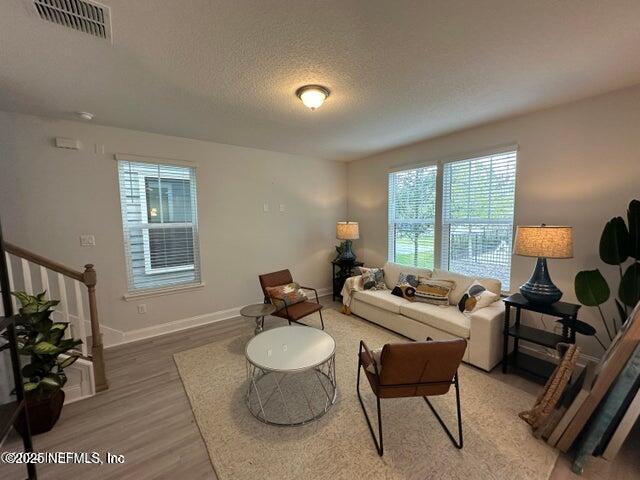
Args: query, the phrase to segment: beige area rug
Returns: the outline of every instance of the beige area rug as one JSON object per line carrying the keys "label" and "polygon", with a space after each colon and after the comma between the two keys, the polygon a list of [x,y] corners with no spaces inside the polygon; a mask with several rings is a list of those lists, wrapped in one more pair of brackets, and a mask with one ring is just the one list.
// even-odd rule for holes
{"label": "beige area rug", "polygon": [[[382,400],[385,455],[380,459],[375,449],[355,392],[358,343],[363,338],[372,348],[388,342],[407,340],[386,330],[359,319],[343,315],[334,310],[324,310],[326,330],[336,341],[337,401],[330,411],[316,422],[300,427],[269,426],[259,421],[248,412],[244,397],[246,390],[245,344],[253,335],[249,326],[246,334],[176,354],[175,360],[217,475],[221,480],[236,479],[481,479],[548,479],[557,457],[557,452],[530,435],[529,427],[516,414],[530,407],[535,399],[531,395],[464,364],[459,371],[464,441],[463,450],[455,449],[421,398]],[[447,396],[433,397],[432,403],[455,432],[455,396],[452,388]],[[371,415],[375,420],[374,397],[363,374],[361,387]]]}

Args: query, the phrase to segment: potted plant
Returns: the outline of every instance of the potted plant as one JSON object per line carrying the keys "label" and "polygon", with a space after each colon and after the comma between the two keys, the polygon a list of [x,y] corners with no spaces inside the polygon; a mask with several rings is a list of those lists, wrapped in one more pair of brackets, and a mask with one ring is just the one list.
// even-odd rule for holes
{"label": "potted plant", "polygon": [[[12,293],[22,303],[15,323],[18,352],[31,360],[22,367],[26,403],[29,416],[29,425],[32,434],[38,434],[51,430],[59,418],[66,394],[62,389],[67,380],[64,370],[76,361],[80,355],[68,352],[82,343],[79,339],[63,338],[69,325],[68,322],[54,322],[50,317],[59,301],[45,299],[45,291],[35,296],[20,292]],[[19,421],[15,426],[18,431],[23,431],[24,427]]]}
{"label": "potted plant", "polygon": [[599,269],[580,271],[575,278],[575,293],[581,304],[597,308],[610,341],[614,338],[619,329],[624,325],[630,312],[640,300],[640,200],[635,199],[629,203],[627,211],[627,222],[620,216],[612,218],[605,226],[602,233],[599,246],[599,255],[602,262],[617,267],[620,281],[618,287],[613,291],[618,294],[614,301],[618,316],[618,321],[614,315],[610,323],[601,307],[611,298],[612,292],[607,281]]}

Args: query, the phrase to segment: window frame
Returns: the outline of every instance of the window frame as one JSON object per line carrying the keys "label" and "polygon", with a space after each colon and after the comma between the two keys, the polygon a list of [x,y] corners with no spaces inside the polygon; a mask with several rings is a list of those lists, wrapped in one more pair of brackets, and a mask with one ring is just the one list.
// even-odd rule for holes
{"label": "window frame", "polygon": [[[435,213],[433,259],[433,268],[442,269],[445,263],[449,264],[449,259],[444,259],[444,239],[445,229],[450,229],[451,225],[456,225],[455,221],[445,224],[444,213],[444,170],[446,164],[471,160],[511,153],[515,154],[513,213],[511,222],[512,232],[512,239],[515,232],[516,221],[518,165],[519,147],[516,143],[459,155],[451,156],[435,160],[411,164],[394,166],[387,171],[387,199],[395,201],[396,192],[390,193],[391,183],[391,175],[399,172],[403,172],[436,166],[436,184]],[[387,208],[387,242],[387,260],[395,263],[395,234],[393,244],[389,243],[392,237],[390,230],[395,224],[390,217],[391,209],[388,203]],[[509,285],[502,285],[503,294],[511,290],[512,253],[509,260]],[[484,219],[479,223],[486,224],[503,225],[507,222],[486,220]],[[468,218],[459,224],[469,225],[472,219]]]}
{"label": "window frame", "polygon": [[[197,169],[195,163],[189,161],[132,154],[114,153],[121,214],[120,218],[123,235],[127,283],[127,289],[122,298],[127,301],[135,299],[177,293],[203,287],[204,283],[201,263],[198,214],[198,192]],[[126,199],[132,194],[122,189],[129,180],[121,177],[121,165],[126,163],[135,164],[147,164],[157,167],[174,167],[186,169],[190,169],[189,182],[192,222],[180,222],[164,224],[149,223],[148,218],[146,188],[146,180],[157,176],[138,172],[137,179],[130,184],[138,187],[137,203],[140,209],[140,223],[133,225],[127,222],[126,218],[127,210],[131,205]],[[163,228],[179,228],[187,227],[192,229],[193,249],[194,260],[192,265],[174,267],[152,268],[150,262],[150,251],[148,229]],[[193,278],[186,280],[172,282],[170,276],[165,285],[159,280],[157,285],[144,285],[136,287],[136,274],[133,269],[132,245],[130,236],[132,231],[136,229],[140,230],[144,262],[144,275],[152,279],[154,275],[168,274],[193,271]],[[185,179],[184,176],[174,175],[170,172],[163,172],[162,178],[172,178]],[[123,170],[124,175],[128,173]]]}

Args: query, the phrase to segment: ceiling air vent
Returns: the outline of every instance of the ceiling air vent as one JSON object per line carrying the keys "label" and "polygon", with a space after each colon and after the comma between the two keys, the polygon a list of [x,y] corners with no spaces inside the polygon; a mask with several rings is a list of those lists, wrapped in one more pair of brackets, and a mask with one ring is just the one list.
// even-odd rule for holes
{"label": "ceiling air vent", "polygon": [[33,3],[40,17],[45,20],[104,39],[111,40],[110,12],[108,7],[96,3],[83,0],[34,0]]}

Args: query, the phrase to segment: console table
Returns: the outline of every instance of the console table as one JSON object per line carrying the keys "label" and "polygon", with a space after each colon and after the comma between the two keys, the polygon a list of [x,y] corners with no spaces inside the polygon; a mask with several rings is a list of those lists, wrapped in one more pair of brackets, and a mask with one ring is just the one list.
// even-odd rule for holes
{"label": "console table", "polygon": [[[506,306],[505,310],[503,336],[503,352],[502,369],[503,373],[507,373],[510,361],[514,367],[542,378],[547,379],[556,367],[552,362],[548,362],[529,355],[519,353],[518,349],[520,340],[551,348],[555,348],[558,342],[575,343],[577,316],[580,305],[563,302],[559,302],[549,305],[543,305],[532,303],[519,293],[517,293],[503,299]],[[537,328],[521,325],[521,310],[531,311],[558,318],[557,322],[562,323],[562,334],[560,334]],[[515,321],[513,325],[510,324],[510,315],[512,306],[516,311]],[[513,352],[509,354],[509,337],[513,338]]]}
{"label": "console table", "polygon": [[354,275],[354,271],[357,267],[361,267],[365,264],[362,262],[355,262],[345,263],[334,260],[332,262],[332,287],[333,285],[332,294],[332,298],[334,302],[337,298],[341,298],[341,291],[347,278],[348,278]]}

